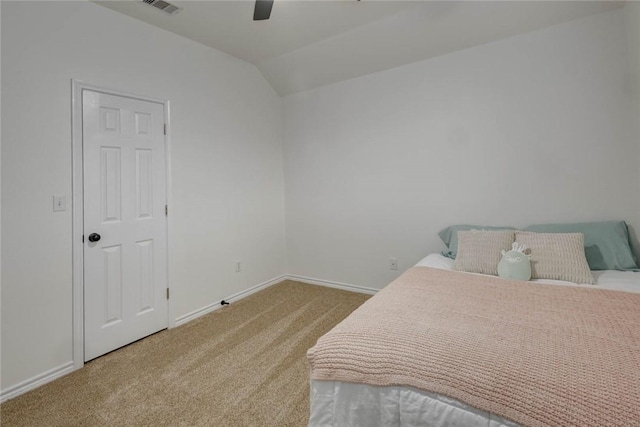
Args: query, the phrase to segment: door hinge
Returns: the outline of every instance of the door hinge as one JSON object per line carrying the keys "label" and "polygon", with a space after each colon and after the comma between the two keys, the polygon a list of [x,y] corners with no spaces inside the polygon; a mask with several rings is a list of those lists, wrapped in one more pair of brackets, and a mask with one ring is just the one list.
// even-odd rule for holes
{"label": "door hinge", "polygon": [[165,216],[168,216],[168,205],[165,205]]}
{"label": "door hinge", "polygon": [[82,235],[82,240],[83,244],[85,240],[84,238],[84,235]]}
{"label": "door hinge", "polygon": [[163,127],[164,136],[165,135],[167,135],[167,124],[165,123]]}
{"label": "door hinge", "polygon": [[170,293],[169,288],[166,288],[166,299],[168,300],[170,296]]}

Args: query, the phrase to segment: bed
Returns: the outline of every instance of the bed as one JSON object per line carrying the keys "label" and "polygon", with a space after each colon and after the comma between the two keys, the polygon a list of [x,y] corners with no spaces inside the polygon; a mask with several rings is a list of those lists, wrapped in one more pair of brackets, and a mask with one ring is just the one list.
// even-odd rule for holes
{"label": "bed", "polygon": [[[557,280],[533,280],[527,283],[478,274],[453,271],[453,259],[432,253],[381,291],[321,339],[308,353],[311,369],[311,409],[309,426],[373,426],[495,427],[572,425],[640,426],[640,273],[627,271],[593,271],[594,285],[583,285]],[[530,355],[508,354],[511,348],[526,347],[530,344],[552,348],[546,353],[537,348],[529,349]],[[472,307],[473,301],[486,297],[486,312]],[[415,328],[423,315],[436,325]],[[575,315],[564,314],[562,306],[578,305]],[[462,346],[454,359],[448,356],[455,346]],[[520,335],[510,335],[512,329],[519,329]],[[494,305],[490,302],[503,298],[504,302]],[[447,307],[446,299],[456,301]],[[485,355],[475,354],[480,347]]]}

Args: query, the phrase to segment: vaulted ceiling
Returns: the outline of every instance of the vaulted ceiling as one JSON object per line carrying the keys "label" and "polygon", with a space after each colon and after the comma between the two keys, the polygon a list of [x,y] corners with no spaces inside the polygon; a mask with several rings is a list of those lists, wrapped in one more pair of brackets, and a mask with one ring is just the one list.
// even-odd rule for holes
{"label": "vaulted ceiling", "polygon": [[255,64],[278,93],[282,96],[410,63],[522,33],[572,20],[623,6],[625,2],[611,1],[456,1],[348,0],[276,0],[269,21],[252,21],[254,0],[216,1],[168,1],[184,9],[173,15],[169,15],[139,0],[115,1],[96,1],[101,5],[214,48]]}

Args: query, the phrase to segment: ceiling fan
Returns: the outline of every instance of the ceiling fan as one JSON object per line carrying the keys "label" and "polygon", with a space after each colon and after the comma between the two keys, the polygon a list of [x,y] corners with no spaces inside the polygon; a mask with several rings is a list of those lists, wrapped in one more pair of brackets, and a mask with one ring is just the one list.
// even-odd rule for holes
{"label": "ceiling fan", "polygon": [[271,12],[273,6],[274,0],[256,0],[255,5],[253,19],[255,21],[261,20],[265,20],[269,19]]}

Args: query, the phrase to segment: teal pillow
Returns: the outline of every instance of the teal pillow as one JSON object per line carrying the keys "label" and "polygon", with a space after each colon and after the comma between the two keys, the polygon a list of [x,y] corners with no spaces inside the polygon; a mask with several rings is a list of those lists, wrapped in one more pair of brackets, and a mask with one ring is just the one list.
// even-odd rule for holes
{"label": "teal pillow", "polygon": [[501,226],[482,226],[461,224],[463,225],[453,225],[441,230],[438,234],[439,236],[448,248],[447,252],[442,250],[441,254],[446,257],[453,259],[456,259],[458,244],[457,233],[458,231],[479,230],[515,230],[515,227]]}
{"label": "teal pillow", "polygon": [[584,237],[585,253],[590,270],[630,270],[639,271],[636,256],[631,243],[627,225],[624,221],[607,221],[603,222],[554,224],[540,224],[527,227],[525,231],[548,233],[582,233]]}

